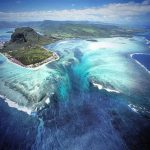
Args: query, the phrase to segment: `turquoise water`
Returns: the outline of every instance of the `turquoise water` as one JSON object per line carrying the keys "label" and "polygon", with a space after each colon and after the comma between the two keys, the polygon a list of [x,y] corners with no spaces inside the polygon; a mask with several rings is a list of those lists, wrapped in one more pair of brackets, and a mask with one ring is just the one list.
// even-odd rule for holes
{"label": "turquoise water", "polygon": [[[46,46],[46,48],[51,49],[56,52],[60,55],[60,60],[47,65],[40,68],[36,70],[28,69],[18,66],[10,62],[5,58],[1,55],[0,59],[1,63],[0,70],[1,68],[1,73],[0,78],[1,82],[0,93],[17,102],[24,105],[31,106],[40,101],[47,95],[57,92],[60,96],[62,100],[68,100],[72,82],[70,80],[67,68],[71,63],[71,69],[75,77],[78,81],[77,85],[79,89],[84,90],[89,90],[89,83],[92,82],[99,84],[106,88],[118,91],[118,92],[123,93],[129,96],[135,93],[140,94],[148,93],[149,87],[149,74],[144,70],[135,62],[131,59],[130,54],[137,52],[144,52],[147,47],[143,44],[144,40],[142,41],[137,41],[140,39],[116,38],[104,39],[98,39],[98,42],[91,42],[84,40],[74,40],[58,42],[58,43]],[[143,85],[140,83],[144,83],[147,82],[147,86]],[[144,79],[140,77],[144,75]]]}
{"label": "turquoise water", "polygon": [[[142,53],[149,52],[149,45],[146,45],[145,38],[139,37],[128,38],[122,37],[118,37],[114,38],[105,38],[97,39],[97,42],[76,39],[61,41],[45,46],[47,49],[52,50],[60,56],[59,60],[48,64],[36,70],[24,68],[12,63],[3,56],[0,56],[0,84],[0,94],[5,96],[20,105],[28,107],[34,111],[37,108],[42,110],[40,110],[37,114],[41,119],[36,134],[31,136],[35,139],[31,149],[48,149],[53,146],[57,149],[105,149],[126,149],[135,147],[139,147],[146,141],[140,141],[138,138],[142,135],[146,140],[149,126],[150,108],[150,74],[133,59],[131,58],[130,54],[137,53]],[[50,99],[50,104],[46,104],[45,100],[48,96]],[[45,110],[40,108],[44,106]],[[29,134],[31,132],[29,128]]]}

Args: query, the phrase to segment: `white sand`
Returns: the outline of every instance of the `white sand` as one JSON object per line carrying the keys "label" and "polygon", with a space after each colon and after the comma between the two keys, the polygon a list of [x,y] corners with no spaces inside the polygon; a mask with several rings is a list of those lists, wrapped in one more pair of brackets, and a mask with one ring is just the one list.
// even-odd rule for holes
{"label": "white sand", "polygon": [[[47,61],[46,62],[40,65],[40,63],[41,63],[43,62],[39,62],[39,66],[37,62],[37,67],[33,67],[31,63],[31,65],[23,66],[20,65],[14,62],[5,56],[4,54],[0,53],[3,57],[7,58],[7,61],[9,61],[9,63],[12,63],[20,67],[22,67],[28,69],[37,70],[46,65],[54,61],[59,60],[59,57],[57,53],[53,52],[52,51],[53,55],[53,56],[43,61]],[[44,49],[48,51],[45,47]],[[57,58],[54,58],[55,57]]]}

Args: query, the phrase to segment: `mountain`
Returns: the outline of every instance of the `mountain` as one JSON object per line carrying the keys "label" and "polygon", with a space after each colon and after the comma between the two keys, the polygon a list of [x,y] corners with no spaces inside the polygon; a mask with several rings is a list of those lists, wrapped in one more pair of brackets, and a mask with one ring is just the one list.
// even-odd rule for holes
{"label": "mountain", "polygon": [[46,44],[51,43],[54,39],[43,36],[39,34],[33,29],[29,27],[24,27],[20,28],[16,28],[15,31],[11,36],[11,37],[10,41],[5,43],[3,49],[0,51],[5,55],[16,63],[16,62],[21,65],[33,65],[33,67],[34,67],[45,62],[49,57],[51,58],[53,57],[53,53],[42,48],[43,45]]}
{"label": "mountain", "polygon": [[20,28],[16,28],[14,33],[11,35],[11,39],[10,41],[5,43],[4,45],[4,49],[7,50],[14,50],[22,48],[21,49],[25,48],[24,49],[28,47],[34,47],[34,46],[43,44],[49,42],[49,38],[45,36],[43,36],[39,34],[33,29],[29,27],[22,27]]}

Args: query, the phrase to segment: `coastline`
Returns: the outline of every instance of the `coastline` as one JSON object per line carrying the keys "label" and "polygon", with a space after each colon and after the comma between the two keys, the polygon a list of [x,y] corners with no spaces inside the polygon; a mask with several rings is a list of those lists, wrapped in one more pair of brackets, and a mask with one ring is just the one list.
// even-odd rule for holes
{"label": "coastline", "polygon": [[[47,64],[48,64],[54,61],[59,60],[60,57],[59,56],[56,52],[53,52],[51,51],[53,55],[50,57],[46,59],[41,62],[35,64],[27,65],[22,64],[21,62],[17,60],[13,57],[10,55],[6,53],[1,53],[0,51],[0,55],[1,55],[7,59],[5,60],[10,62],[8,63],[11,63],[20,67],[27,68],[25,69],[37,70],[46,65]],[[19,111],[25,112],[27,114],[33,116],[35,116],[36,111],[31,108],[24,106],[19,105],[17,102],[15,102],[4,95],[1,95],[0,93],[0,98],[5,102],[7,103],[9,107],[17,109]],[[47,105],[51,102],[50,101],[48,97],[45,101],[45,102]],[[44,47],[41,47],[45,50],[50,51]]]}
{"label": "coastline", "polygon": [[145,66],[135,59],[134,60],[133,55],[137,54],[146,55],[150,55],[149,53],[131,53],[133,54],[129,54],[132,59],[145,70],[146,70],[146,72],[150,73],[150,72]]}
{"label": "coastline", "polygon": [[[7,53],[0,53],[0,54],[8,60],[10,61],[8,62],[10,62],[21,67],[25,67],[24,68],[36,70],[41,68],[42,66],[46,66],[45,65],[57,60],[59,60],[59,57],[57,53],[53,52],[52,51],[53,55],[52,56],[46,59],[41,62],[35,64],[27,65],[22,64],[22,63]],[[42,48],[44,49],[48,51],[49,51],[49,50],[43,47]]]}

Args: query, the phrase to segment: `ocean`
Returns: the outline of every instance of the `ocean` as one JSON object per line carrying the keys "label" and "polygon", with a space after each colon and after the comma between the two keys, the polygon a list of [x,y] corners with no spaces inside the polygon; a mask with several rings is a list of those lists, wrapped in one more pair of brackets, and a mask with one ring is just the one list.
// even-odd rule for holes
{"label": "ocean", "polygon": [[44,66],[37,70],[25,68],[12,63],[2,55],[0,55],[0,94],[4,96],[0,96],[0,149],[25,149],[43,150],[47,149],[70,150],[96,150],[100,149],[109,150],[126,150],[130,149],[143,150],[149,149],[150,117],[150,74],[130,56],[136,53],[149,53],[149,45],[144,37],[138,36],[130,38],[124,37],[102,38],[96,39],[97,42],[75,39],[59,41],[44,47],[55,52],[60,56],[60,59]]}
{"label": "ocean", "polygon": [[139,63],[145,67],[145,70],[146,68],[149,72],[150,70],[150,54],[135,54],[131,57],[133,58],[139,62]]}

